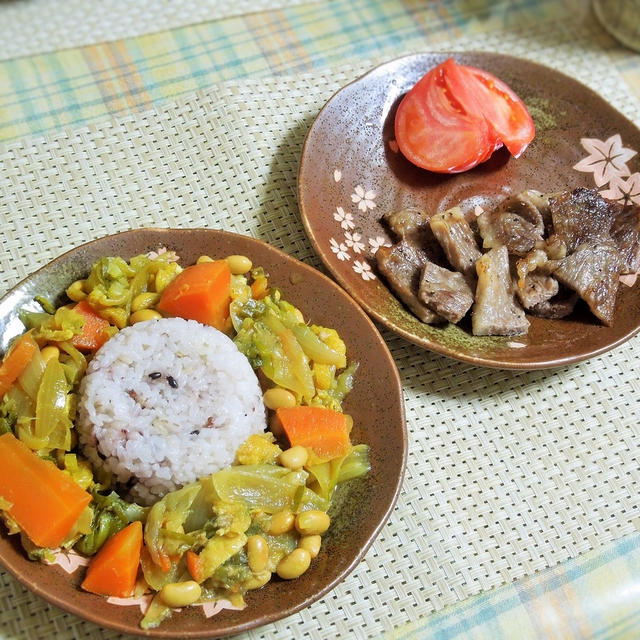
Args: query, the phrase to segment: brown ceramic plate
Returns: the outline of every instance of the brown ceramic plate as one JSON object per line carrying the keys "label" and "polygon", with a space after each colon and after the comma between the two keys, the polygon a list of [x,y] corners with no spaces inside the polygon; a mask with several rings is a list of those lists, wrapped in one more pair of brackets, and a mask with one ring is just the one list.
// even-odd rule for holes
{"label": "brown ceramic plate", "polygon": [[[528,188],[551,192],[581,186],[598,188],[614,200],[640,182],[638,156],[631,152],[640,150],[640,131],[598,95],[571,78],[543,66],[528,61],[491,53],[462,53],[423,53],[397,59],[374,69],[336,93],[323,108],[308,132],[299,165],[298,191],[302,220],[314,247],[333,276],[373,318],[414,343],[448,356],[479,365],[518,369],[534,369],[568,364],[604,352],[626,340],[640,329],[640,284],[633,289],[622,285],[613,328],[602,327],[583,307],[562,321],[532,318],[528,335],[516,338],[473,337],[467,327],[449,326],[442,328],[421,323],[397,300],[376,273],[374,251],[378,244],[391,238],[379,221],[384,213],[412,206],[436,213],[458,204],[471,217],[477,205],[485,207]],[[517,161],[502,148],[489,161],[468,172],[447,176],[430,173],[411,165],[396,149],[393,127],[395,112],[401,98],[427,70],[451,56],[458,62],[484,68],[508,83],[526,103],[536,123],[536,138]],[[606,163],[604,159],[618,155],[617,161]],[[579,170],[573,167],[589,157]]]}
{"label": "brown ceramic plate", "polygon": [[[155,637],[208,638],[236,633],[282,618],[307,606],[338,584],[359,562],[388,517],[400,490],[406,456],[406,433],[400,379],[393,360],[384,342],[369,319],[347,294],[328,278],[310,267],[255,239],[216,230],[145,230],[126,232],[96,240],[66,253],[26,279],[0,300],[0,344],[3,351],[10,338],[21,332],[22,327],[16,316],[18,310],[39,293],[63,303],[63,291],[73,280],[85,276],[92,263],[101,256],[116,255],[127,258],[163,246],[177,252],[183,264],[191,264],[202,254],[217,256],[244,254],[267,271],[273,284],[314,323],[335,327],[346,343],[349,358],[360,362],[354,388],[345,401],[343,409],[354,417],[353,441],[369,443],[372,469],[367,477],[350,482],[338,496],[332,512],[332,526],[325,536],[321,553],[302,577],[292,582],[276,580],[246,596],[247,606],[243,611],[226,610],[207,620],[199,608],[187,608],[145,635]],[[16,537],[3,534],[0,539],[0,559],[4,566],[26,586],[53,604],[97,624],[131,634],[142,634],[139,625],[141,614],[138,606],[119,606],[108,604],[104,598],[81,591],[78,586],[85,570],[79,569],[71,577],[58,567],[28,561]]]}

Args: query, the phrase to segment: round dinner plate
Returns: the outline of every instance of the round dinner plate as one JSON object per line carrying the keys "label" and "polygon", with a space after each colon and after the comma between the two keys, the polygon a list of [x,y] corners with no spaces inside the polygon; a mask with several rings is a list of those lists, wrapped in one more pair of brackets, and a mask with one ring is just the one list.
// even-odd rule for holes
{"label": "round dinner plate", "polygon": [[341,487],[331,511],[333,524],[323,538],[322,551],[305,574],[292,582],[275,579],[260,590],[247,593],[245,610],[225,610],[207,619],[199,607],[185,608],[153,630],[144,633],[139,626],[142,615],[139,607],[109,604],[105,598],[82,591],[79,587],[85,569],[79,569],[69,576],[61,568],[28,561],[17,536],[8,536],[4,530],[0,539],[0,561],[24,585],[53,604],[94,623],[126,633],[157,637],[208,638],[237,633],[287,616],[312,603],[339,583],[359,562],[390,514],[400,489],[406,460],[407,439],[400,379],[392,357],[372,322],[344,291],[324,275],[263,242],[240,235],[208,229],[172,230],[143,229],[112,235],[87,243],[59,257],[20,283],[0,300],[0,345],[4,351],[9,340],[23,330],[16,313],[37,295],[42,295],[59,304],[64,302],[64,291],[71,282],[86,275],[94,262],[101,256],[120,256],[126,259],[162,246],[177,253],[183,265],[192,264],[202,254],[221,257],[236,254],[246,255],[268,273],[270,283],[282,290],[284,298],[300,308],[306,318],[313,323],[336,328],[346,344],[348,360],[359,362],[353,389],[344,402],[343,410],[354,418],[352,441],[370,445],[371,470],[366,477],[352,481]]}
{"label": "round dinner plate", "polygon": [[[322,109],[307,134],[299,164],[298,193],[303,224],[319,256],[333,276],[375,320],[414,343],[445,355],[482,366],[518,369],[535,369],[564,365],[597,355],[622,343],[640,329],[640,285],[632,287],[621,284],[613,327],[604,327],[580,304],[567,319],[530,318],[529,334],[516,337],[474,337],[464,325],[433,326],[422,323],[399,302],[376,271],[374,254],[378,246],[393,241],[380,219],[386,212],[416,208],[435,213],[459,204],[469,218],[480,207],[487,209],[508,196],[530,188],[549,193],[581,187],[597,187],[606,198],[619,199],[634,191],[640,203],[640,174],[636,152],[640,150],[640,131],[601,97],[574,79],[536,63],[493,53],[468,52],[464,53],[423,53],[400,58],[379,66],[337,92]],[[450,56],[458,62],[486,69],[508,83],[525,102],[536,124],[536,137],[519,159],[512,158],[504,148],[494,153],[490,160],[469,171],[453,175],[433,174],[410,164],[398,150],[394,137],[394,116],[400,100],[424,73]]]}

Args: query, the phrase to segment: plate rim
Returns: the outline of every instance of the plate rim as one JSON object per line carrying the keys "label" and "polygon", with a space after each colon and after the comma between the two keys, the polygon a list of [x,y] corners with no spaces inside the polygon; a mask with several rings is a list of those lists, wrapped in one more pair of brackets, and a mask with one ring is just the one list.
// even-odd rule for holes
{"label": "plate rim", "polygon": [[[393,390],[397,398],[402,445],[398,462],[399,470],[388,505],[368,537],[341,572],[315,592],[297,603],[283,610],[264,615],[256,609],[256,617],[241,624],[229,625],[218,630],[213,627],[216,617],[211,618],[212,629],[189,630],[179,633],[181,638],[211,638],[232,635],[260,627],[295,614],[319,600],[347,578],[360,563],[390,518],[401,492],[406,471],[408,452],[408,434],[402,384],[399,371],[388,346],[375,325],[361,307],[344,288],[319,270],[263,240],[246,235],[220,229],[206,228],[172,228],[143,226],[97,237],[65,251],[20,280],[0,297],[0,307],[22,286],[33,277],[61,263],[75,253],[112,239],[123,238],[144,232],[158,235],[158,244],[168,244],[171,234],[187,235],[197,233],[229,238],[257,246],[283,261],[320,280],[333,292],[344,299],[365,324],[386,362],[389,374],[388,381],[393,383]],[[117,619],[105,621],[88,609],[76,604],[76,600],[64,599],[42,586],[40,581],[25,578],[17,565],[31,560],[21,555],[16,563],[8,561],[0,552],[0,565],[21,584],[44,601],[97,626],[140,637],[176,638],[175,632],[162,626],[150,630],[134,629],[127,624],[120,623]],[[3,530],[0,536],[6,542],[10,535]],[[165,238],[168,242],[164,243],[159,238]]]}
{"label": "plate rim", "polygon": [[[522,362],[457,352],[445,347],[439,342],[420,337],[391,321],[355,289],[351,287],[340,271],[328,260],[305,211],[302,175],[308,157],[307,148],[314,127],[323,113],[343,90],[359,83],[389,66],[404,62],[432,56],[444,58],[463,55],[496,58],[534,66],[547,73],[552,73],[581,88],[592,96],[604,101],[633,128],[640,131],[639,127],[607,101],[604,97],[583,83],[563,72],[534,60],[499,52],[478,50],[465,50],[423,51],[406,54],[384,61],[370,68],[333,92],[316,114],[305,135],[301,150],[297,176],[297,186],[296,191],[303,227],[315,251],[327,269],[345,291],[362,307],[369,316],[389,330],[416,345],[440,355],[473,365],[495,369],[522,371],[528,371],[559,368],[578,363],[597,356],[616,348],[640,332],[640,322],[628,332],[612,342],[576,355]],[[406,309],[398,299],[399,304]]]}

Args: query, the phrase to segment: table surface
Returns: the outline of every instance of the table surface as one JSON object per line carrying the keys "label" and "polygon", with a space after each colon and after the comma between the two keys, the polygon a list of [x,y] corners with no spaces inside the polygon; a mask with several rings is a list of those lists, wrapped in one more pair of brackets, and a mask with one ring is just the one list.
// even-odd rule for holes
{"label": "table surface", "polygon": [[[196,0],[180,3],[151,0],[141,12],[122,0],[80,1],[0,2],[0,222],[3,232],[0,294],[60,253],[84,241],[116,231],[143,226],[220,228],[257,237],[321,269],[300,222],[296,198],[296,168],[304,136],[317,112],[333,92],[377,63],[411,52],[479,50],[501,52],[535,60],[580,79],[640,126],[640,56],[618,44],[600,25],[586,0],[497,1],[356,0],[235,2]],[[640,348],[637,338],[595,359],[559,370],[519,372],[480,369],[433,354],[381,330],[402,375],[410,452],[402,493],[393,514],[360,565],[336,589],[300,613],[243,634],[247,638],[303,637],[476,638],[640,638],[640,468],[638,464],[638,382],[634,367]],[[0,638],[120,638],[119,634],[99,628],[46,604],[4,572],[0,574]],[[637,153],[629,167],[639,170]]]}

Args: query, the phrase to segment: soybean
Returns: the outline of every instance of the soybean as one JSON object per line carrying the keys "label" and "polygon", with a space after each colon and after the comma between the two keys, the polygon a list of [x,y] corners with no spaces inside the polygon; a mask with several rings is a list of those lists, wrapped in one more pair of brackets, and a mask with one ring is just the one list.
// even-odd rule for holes
{"label": "soybean", "polygon": [[48,345],[43,348],[40,353],[42,360],[46,363],[52,358],[58,359],[60,354],[60,350],[57,346],[53,345]]}
{"label": "soybean", "polygon": [[264,393],[263,398],[264,405],[269,409],[274,410],[281,408],[288,408],[296,406],[296,397],[289,391],[279,387],[274,387],[269,389]]}
{"label": "soybean", "polygon": [[294,528],[296,517],[290,510],[283,510],[273,514],[267,533],[271,535],[280,535],[289,532]]}
{"label": "soybean", "polygon": [[167,606],[176,608],[190,605],[198,601],[201,595],[201,586],[196,582],[192,580],[182,582],[170,583],[163,586],[160,592],[160,597]]}
{"label": "soybean", "polygon": [[66,293],[69,298],[74,302],[78,302],[88,297],[84,289],[85,280],[76,280],[67,288]]}
{"label": "soybean", "polygon": [[298,547],[307,550],[311,556],[313,558],[317,557],[319,553],[321,546],[321,537],[318,533],[313,535],[307,535],[301,536],[298,543]]}
{"label": "soybean", "polygon": [[309,510],[300,513],[296,516],[295,523],[296,529],[303,535],[318,535],[323,533],[329,528],[330,520],[328,514],[320,510]]}
{"label": "soybean", "polygon": [[249,590],[253,589],[257,589],[265,585],[271,578],[271,571],[265,570],[259,573],[254,574],[244,582],[244,587]]}
{"label": "soybean", "polygon": [[228,265],[230,272],[234,275],[242,275],[247,273],[251,270],[252,266],[252,262],[248,257],[241,255],[231,255],[226,258],[227,267]]}
{"label": "soybean", "polygon": [[294,579],[300,576],[309,568],[311,561],[311,556],[308,550],[297,548],[282,558],[276,567],[276,571],[279,577],[289,580]]}
{"label": "soybean", "polygon": [[144,309],[148,309],[154,306],[158,301],[160,297],[159,293],[151,292],[143,292],[134,297],[131,303],[131,312],[135,312]]}
{"label": "soybean", "polygon": [[260,535],[255,534],[249,537],[246,543],[246,553],[249,566],[253,574],[259,574],[266,569],[269,557],[269,549],[266,540]]}
{"label": "soybean", "polygon": [[308,452],[306,448],[300,445],[296,445],[284,451],[277,457],[280,465],[291,470],[297,470],[305,466],[308,460]]}
{"label": "soybean", "polygon": [[215,261],[211,257],[206,255],[202,255],[197,259],[196,263],[198,264],[205,263],[209,263]]}
{"label": "soybean", "polygon": [[159,319],[163,316],[158,312],[151,309],[140,309],[130,315],[129,319],[129,323],[133,325],[137,323],[155,319]]}

